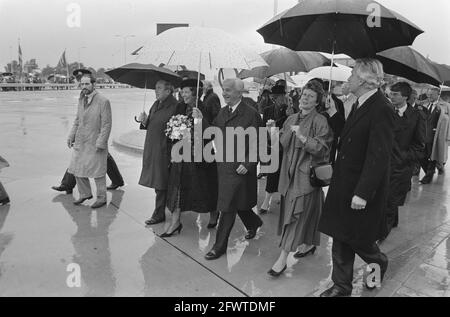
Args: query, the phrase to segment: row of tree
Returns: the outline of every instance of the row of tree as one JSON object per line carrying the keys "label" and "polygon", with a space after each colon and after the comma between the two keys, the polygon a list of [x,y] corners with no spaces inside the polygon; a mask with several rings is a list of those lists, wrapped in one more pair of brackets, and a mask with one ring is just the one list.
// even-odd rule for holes
{"label": "row of tree", "polygon": [[[97,78],[109,78],[109,76],[105,74],[106,69],[104,68],[100,68],[96,70],[94,68],[90,67],[85,67],[84,63],[73,62],[68,65],[69,75],[70,76],[72,76],[73,71],[80,68],[86,68],[91,71],[93,75]],[[58,66],[54,67],[48,65],[44,68],[43,68],[41,73],[42,77],[46,78],[51,75],[55,74],[66,75],[67,71],[66,68]]]}

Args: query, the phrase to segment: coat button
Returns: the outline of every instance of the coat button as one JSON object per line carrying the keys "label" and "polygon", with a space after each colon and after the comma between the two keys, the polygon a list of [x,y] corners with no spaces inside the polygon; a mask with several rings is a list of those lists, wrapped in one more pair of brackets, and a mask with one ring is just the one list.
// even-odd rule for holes
{"label": "coat button", "polygon": [[352,139],[350,137],[348,140],[348,143],[351,143]]}
{"label": "coat button", "polygon": [[345,159],[345,155],[342,155],[341,158],[343,161]]}

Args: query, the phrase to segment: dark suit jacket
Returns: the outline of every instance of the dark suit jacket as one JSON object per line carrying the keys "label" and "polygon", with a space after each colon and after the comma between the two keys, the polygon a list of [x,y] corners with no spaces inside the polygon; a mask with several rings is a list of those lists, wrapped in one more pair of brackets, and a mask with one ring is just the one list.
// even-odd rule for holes
{"label": "dark suit jacket", "polygon": [[431,114],[429,108],[430,104],[427,104],[422,107],[423,112],[425,113],[426,119],[426,143],[428,144],[433,143],[434,138],[436,131],[437,124],[439,120],[441,109],[438,102],[432,112]]}
{"label": "dark suit jacket", "polygon": [[[262,126],[262,122],[261,117],[257,111],[243,102],[241,102],[237,107],[234,112],[230,115],[227,107],[222,108],[212,124],[222,130],[223,141],[220,145],[220,138],[215,138],[216,147],[218,152],[223,149],[223,156],[222,162],[217,162],[218,180],[219,187],[218,192],[218,201],[217,210],[221,212],[235,212],[238,210],[247,210],[253,208],[257,202],[257,185],[256,170],[257,162],[250,161],[251,155],[258,153],[258,143],[256,139],[250,142],[247,137],[244,146],[239,148],[235,136],[234,141],[234,155],[231,162],[226,162],[227,151],[232,150],[226,147],[228,137],[226,133],[226,127],[242,127],[244,130],[250,127],[257,129]],[[248,171],[246,175],[239,175],[236,171],[241,164],[245,166]],[[245,159],[242,163],[237,155],[242,153],[245,154]]]}
{"label": "dark suit jacket", "polygon": [[394,114],[394,139],[392,155],[389,196],[388,201],[389,206],[399,206],[403,205],[407,194],[411,186],[411,180],[414,164],[424,157],[426,126],[425,121],[419,110],[414,109],[409,105],[401,118],[398,114]]}
{"label": "dark suit jacket", "polygon": [[199,105],[199,108],[203,114],[204,117],[208,122],[210,124],[212,123],[218,114],[221,108],[220,100],[217,94],[214,93],[212,89],[207,92],[207,93],[204,98],[202,106]]}
{"label": "dark suit jacket", "polygon": [[[383,224],[383,215],[386,203],[389,185],[391,155],[393,143],[394,114],[390,104],[383,94],[377,91],[349,117],[342,132],[338,148],[339,152],[334,167],[333,175],[324,206],[319,228],[320,231],[338,240],[354,245],[366,246],[381,238],[381,231]],[[356,211],[351,208],[352,199],[355,195],[367,201],[367,205],[365,211]]]}

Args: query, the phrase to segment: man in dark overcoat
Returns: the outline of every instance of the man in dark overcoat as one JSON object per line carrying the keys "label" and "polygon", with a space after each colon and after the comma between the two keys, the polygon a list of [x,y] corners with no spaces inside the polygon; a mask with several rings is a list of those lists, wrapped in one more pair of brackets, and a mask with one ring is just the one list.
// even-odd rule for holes
{"label": "man in dark overcoat", "polygon": [[138,120],[141,124],[140,128],[147,130],[144,147],[142,172],[140,177],[139,184],[143,186],[155,189],[156,194],[155,209],[150,219],[146,221],[146,225],[153,225],[165,221],[165,212],[169,171],[170,156],[167,145],[167,138],[165,134],[167,123],[173,115],[176,109],[178,102],[173,95],[173,86],[168,82],[162,81],[158,81],[155,88],[156,100],[149,112],[148,117],[145,113],[141,113]]}
{"label": "man in dark overcoat", "polygon": [[395,124],[394,131],[394,139],[391,165],[390,186],[385,215],[385,224],[383,236],[384,240],[388,235],[393,227],[397,227],[399,218],[398,211],[399,206],[403,206],[407,195],[411,188],[411,179],[413,174],[414,166],[423,158],[425,147],[426,125],[425,120],[422,114],[407,103],[407,101],[412,92],[411,86],[405,82],[398,82],[390,87],[390,99],[395,111],[394,120]]}
{"label": "man in dark overcoat", "polygon": [[[357,60],[348,82],[352,93],[358,98],[346,122],[342,132],[332,178],[324,206],[319,226],[319,230],[333,238],[332,254],[333,266],[332,274],[333,286],[320,295],[324,297],[349,296],[352,291],[353,268],[356,253],[367,263],[378,266],[380,275],[375,283],[381,281],[387,268],[388,260],[378,247],[376,241],[380,239],[383,218],[389,186],[390,161],[393,139],[393,111],[389,102],[379,90],[384,74],[382,65],[379,61],[372,59]],[[373,287],[372,283],[365,284],[369,287]]]}
{"label": "man in dark overcoat", "polygon": [[[223,141],[219,143],[215,141],[218,153],[223,148],[222,161],[217,161],[218,181],[218,195],[217,210],[220,211],[220,215],[215,244],[205,257],[208,260],[217,259],[226,252],[230,233],[235,221],[237,213],[248,231],[245,239],[254,239],[258,229],[263,223],[259,216],[254,213],[252,209],[257,203],[257,177],[256,173],[258,143],[257,139],[247,138],[242,147],[238,147],[237,139],[234,135],[233,149],[227,145],[227,128],[253,128],[257,136],[258,128],[262,126],[262,121],[259,112],[242,102],[242,93],[244,89],[244,83],[239,79],[226,79],[223,84],[223,96],[227,106],[222,108],[214,121],[213,126],[219,128],[223,137]],[[226,153],[234,149],[234,155],[229,159]],[[201,111],[195,110],[194,116],[201,117]],[[239,154],[244,154],[244,160],[239,160]]]}
{"label": "man in dark overcoat", "polygon": [[427,96],[429,102],[423,105],[422,109],[425,114],[426,118],[426,135],[425,150],[425,154],[420,164],[426,175],[419,181],[423,184],[428,184],[432,181],[437,165],[437,161],[432,159],[433,145],[440,116],[441,116],[441,107],[442,101],[439,100],[440,88],[434,87],[429,89]]}

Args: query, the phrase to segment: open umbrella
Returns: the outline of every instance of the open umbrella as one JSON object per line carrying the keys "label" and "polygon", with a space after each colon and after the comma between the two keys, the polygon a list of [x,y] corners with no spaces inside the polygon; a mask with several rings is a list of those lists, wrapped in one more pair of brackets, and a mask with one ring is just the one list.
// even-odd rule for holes
{"label": "open umbrella", "polygon": [[[336,67],[326,66],[316,68],[307,73],[307,76],[313,78],[319,78],[334,81],[346,82],[351,75],[352,68],[345,66],[341,65]],[[330,78],[330,74],[331,72],[331,76]]]}
{"label": "open umbrella", "polygon": [[[198,72],[189,70],[179,70],[175,71],[181,78],[196,79],[198,78],[199,74]],[[205,76],[204,74],[200,74],[200,80],[205,80]]]}
{"label": "open umbrella", "polygon": [[155,89],[156,83],[160,80],[164,80],[170,82],[175,86],[179,85],[182,79],[179,75],[165,68],[156,66],[151,64],[130,63],[125,65],[105,72],[108,75],[114,80],[118,82],[130,85],[135,87],[142,88]]}
{"label": "open umbrella", "polygon": [[381,60],[385,72],[392,75],[401,76],[417,83],[427,83],[436,86],[440,85],[439,75],[435,70],[431,62],[418,52],[412,48],[407,46],[402,46],[389,49],[381,52],[377,54],[377,59]]}
{"label": "open umbrella", "polygon": [[[260,66],[267,66],[267,63],[255,52],[248,46],[220,29],[199,27],[181,27],[168,30],[153,38],[143,53],[139,56],[138,60],[148,63],[171,65],[183,65],[192,70],[197,70],[199,74],[203,71],[227,68],[246,69],[250,69]],[[197,80],[200,81],[200,75]]]}
{"label": "open umbrella", "polygon": [[441,64],[431,61],[430,62],[430,63],[438,75],[439,77],[439,81],[445,85],[450,85],[450,67],[449,65]]}
{"label": "open umbrella", "polygon": [[373,56],[378,52],[394,47],[400,46],[411,45],[416,37],[424,31],[396,12],[387,8],[373,0],[303,0],[293,7],[276,16],[257,30],[264,38],[265,42],[284,46],[296,51],[316,51],[339,54],[343,53],[355,58]]}
{"label": "open umbrella", "polygon": [[251,77],[262,78],[270,77],[273,75],[289,72],[307,72],[317,67],[323,66],[331,62],[328,58],[317,52],[296,52],[284,47],[262,53],[261,57],[267,62],[268,66],[257,67],[251,70],[244,70],[240,72],[239,77],[242,79]]}
{"label": "open umbrella", "polygon": [[[373,0],[303,0],[293,7],[277,15],[257,30],[263,37],[265,42],[284,46],[296,51],[315,51],[332,53],[331,61],[334,65],[334,55],[341,53],[346,54],[354,58],[373,56],[378,52],[394,47],[400,46],[411,45],[417,36],[424,31],[396,12],[385,7]],[[331,79],[329,88],[331,92]]]}
{"label": "open umbrella", "polygon": [[[155,89],[156,83],[160,80],[164,80],[171,83],[175,86],[178,86],[183,79],[177,74],[168,69],[150,64],[131,63],[105,72],[108,75],[114,80],[129,85],[140,88],[144,88],[144,96],[143,111],[145,111],[146,93],[147,88],[151,89]],[[134,121],[138,122],[136,116]]]}

